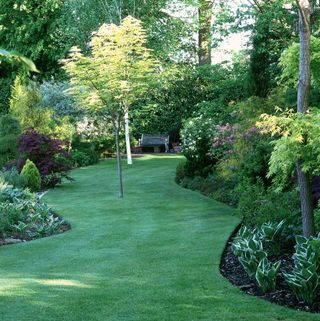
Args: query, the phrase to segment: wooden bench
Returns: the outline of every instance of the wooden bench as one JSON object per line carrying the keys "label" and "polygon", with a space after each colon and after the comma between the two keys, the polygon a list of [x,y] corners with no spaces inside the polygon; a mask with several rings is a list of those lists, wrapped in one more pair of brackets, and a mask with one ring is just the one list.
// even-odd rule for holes
{"label": "wooden bench", "polygon": [[141,148],[148,147],[153,147],[154,152],[156,153],[160,153],[161,151],[161,147],[164,147],[165,153],[169,152],[169,135],[163,134],[143,134],[141,138],[140,140],[139,138],[139,145]]}

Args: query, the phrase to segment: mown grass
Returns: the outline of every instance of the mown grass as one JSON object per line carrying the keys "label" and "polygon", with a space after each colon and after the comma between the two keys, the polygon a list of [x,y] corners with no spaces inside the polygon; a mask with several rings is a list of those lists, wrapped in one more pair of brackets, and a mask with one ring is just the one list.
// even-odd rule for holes
{"label": "mown grass", "polygon": [[278,320],[289,321],[320,320],[320,316],[290,310],[244,294],[230,284],[219,273],[220,256],[227,239],[239,220],[230,208],[194,192],[180,188],[173,180],[176,165],[182,158],[171,156],[146,156],[136,160],[132,168],[124,167],[125,200],[117,199],[115,162],[111,160],[94,166],[73,171],[74,182],[64,184],[46,195],[46,201],[57,209],[72,224],[73,229],[65,234],[17,245],[0,247],[0,321],[114,321],[118,320],[161,321],[198,321],[202,320],[231,321],[267,321]]}

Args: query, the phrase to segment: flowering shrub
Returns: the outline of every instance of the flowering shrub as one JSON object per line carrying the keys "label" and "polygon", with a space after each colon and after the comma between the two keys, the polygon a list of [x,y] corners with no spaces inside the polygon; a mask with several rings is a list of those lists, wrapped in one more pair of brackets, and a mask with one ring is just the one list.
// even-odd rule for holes
{"label": "flowering shrub", "polygon": [[186,172],[187,176],[192,176],[198,171],[200,175],[205,176],[204,169],[213,164],[212,156],[210,153],[211,146],[211,142],[213,138],[214,133],[214,129],[211,118],[205,118],[201,115],[188,120],[185,124],[181,132],[182,150],[184,154],[187,159],[186,167],[188,168]]}
{"label": "flowering shrub", "polygon": [[55,139],[48,135],[38,133],[32,129],[28,129],[18,138],[20,158],[17,161],[17,168],[20,172],[27,159],[30,159],[37,167],[41,175],[42,180],[42,184],[48,187],[52,187],[61,181],[62,177],[68,178],[68,171],[72,168],[71,156],[66,148],[67,142]]}

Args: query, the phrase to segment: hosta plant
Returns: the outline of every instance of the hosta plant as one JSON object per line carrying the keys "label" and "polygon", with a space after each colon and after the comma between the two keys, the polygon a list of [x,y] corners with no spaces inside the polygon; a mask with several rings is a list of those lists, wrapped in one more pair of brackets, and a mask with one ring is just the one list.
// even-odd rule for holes
{"label": "hosta plant", "polygon": [[320,254],[319,250],[320,246],[320,236],[307,238],[300,236],[296,237],[296,249],[295,253],[293,257],[295,265],[293,271],[290,273],[285,274],[285,278],[288,284],[292,290],[295,294],[298,300],[302,300],[309,304],[313,304],[318,296],[320,287],[320,276],[319,272],[320,266]]}
{"label": "hosta plant", "polygon": [[275,290],[276,286],[276,281],[277,275],[279,271],[281,263],[281,261],[277,261],[277,262],[273,264],[269,262],[267,258],[265,258],[260,261],[256,271],[255,277],[257,282],[259,286],[262,290],[264,292],[270,292]]}
{"label": "hosta plant", "polygon": [[270,249],[273,254],[277,256],[280,255],[281,247],[281,236],[285,226],[283,219],[280,223],[276,224],[277,223],[272,223],[270,222],[262,224],[261,228],[260,229],[260,233],[263,243]]}
{"label": "hosta plant", "polygon": [[[263,249],[263,245],[261,241],[258,233],[253,233],[253,232],[249,235],[248,231],[242,229],[239,232],[232,245],[232,250],[234,254],[238,257],[240,262],[248,275],[252,278],[254,278],[260,261],[267,257],[267,253]],[[247,237],[243,237],[240,235],[247,235]]]}

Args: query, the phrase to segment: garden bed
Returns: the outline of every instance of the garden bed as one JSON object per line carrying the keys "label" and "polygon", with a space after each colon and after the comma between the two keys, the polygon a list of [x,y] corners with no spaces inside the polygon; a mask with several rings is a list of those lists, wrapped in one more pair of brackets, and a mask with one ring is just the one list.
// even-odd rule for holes
{"label": "garden bed", "polygon": [[274,262],[278,259],[282,261],[280,269],[281,273],[279,273],[277,280],[277,286],[275,291],[268,293],[263,293],[254,280],[251,279],[246,272],[236,256],[232,253],[231,247],[234,237],[239,229],[237,229],[229,239],[222,256],[220,266],[221,274],[226,278],[234,285],[247,294],[255,296],[269,301],[274,303],[298,310],[317,313],[320,313],[320,296],[313,306],[307,305],[306,303],[298,301],[296,297],[287,284],[283,276],[283,272],[287,273],[292,271],[294,264],[291,255],[285,254],[278,258],[270,258],[270,261]]}
{"label": "garden bed", "polygon": [[71,224],[63,219],[62,217],[55,213],[52,213],[52,216],[60,222],[61,222],[59,225],[59,229],[55,230],[54,233],[49,234],[37,235],[32,236],[29,234],[22,235],[18,233],[12,232],[4,237],[0,237],[0,246],[16,244],[34,240],[59,234],[61,234],[71,229]]}

